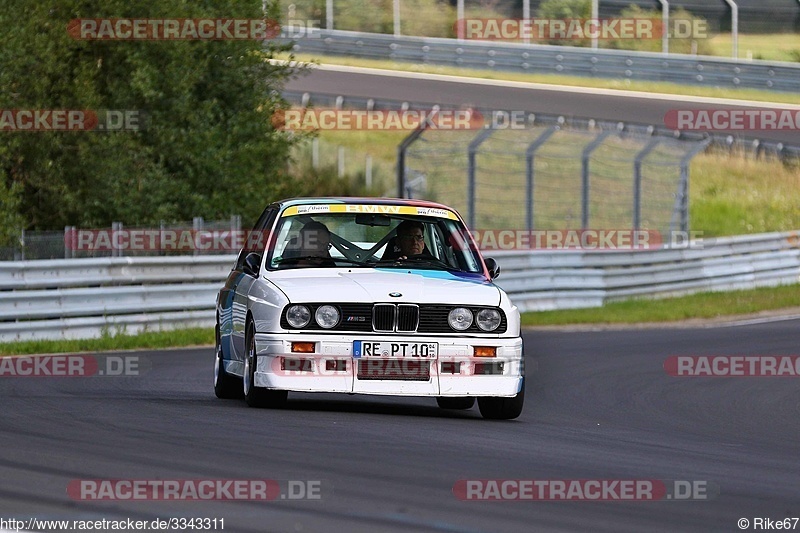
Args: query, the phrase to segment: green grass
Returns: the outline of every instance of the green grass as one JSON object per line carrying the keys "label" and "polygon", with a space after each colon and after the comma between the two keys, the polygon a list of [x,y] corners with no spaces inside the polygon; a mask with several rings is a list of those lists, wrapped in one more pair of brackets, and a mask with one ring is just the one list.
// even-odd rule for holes
{"label": "green grass", "polygon": [[[800,61],[800,34],[795,33],[787,34],[738,34],[738,56],[742,59],[759,59],[777,61],[796,62]],[[709,41],[713,56],[732,57],[732,37],[730,33],[714,35]]]}
{"label": "green grass", "polygon": [[214,328],[188,328],[170,331],[148,332],[135,335],[126,335],[122,334],[108,335],[95,339],[57,340],[39,340],[14,342],[0,344],[0,355],[11,355],[59,353],[97,352],[136,349],[158,349],[176,347],[199,346],[208,346],[214,344]]}
{"label": "green grass", "polygon": [[[314,62],[350,66],[468,77],[496,80],[502,80],[593,88],[626,90],[630,91],[747,100],[777,103],[800,104],[800,94],[785,92],[775,92],[752,89],[744,89],[683,85],[665,82],[655,82],[597,78],[551,74],[523,73],[470,69],[402,62],[345,57],[327,56],[322,57],[305,54],[293,54],[292,59],[303,62]],[[278,59],[290,59],[289,55],[277,56]]]}
{"label": "green grass", "polygon": [[800,286],[796,285],[726,292],[703,293],[687,296],[654,300],[646,299],[635,299],[609,303],[602,307],[596,308],[534,312],[522,313],[522,326],[534,326],[580,324],[613,324],[681,321],[688,319],[709,319],[755,313],[763,311],[800,307]]}

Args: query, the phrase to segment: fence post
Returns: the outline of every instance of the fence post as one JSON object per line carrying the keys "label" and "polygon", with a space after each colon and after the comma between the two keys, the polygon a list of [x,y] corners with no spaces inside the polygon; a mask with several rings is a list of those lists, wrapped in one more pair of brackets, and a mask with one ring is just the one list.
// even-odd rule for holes
{"label": "fence post", "polygon": [[641,170],[643,161],[662,140],[658,138],[653,138],[643,149],[636,154],[634,164],[633,207],[633,229],[638,230],[641,224],[641,179],[642,181]]}
{"label": "fence post", "polygon": [[603,131],[590,143],[585,147],[582,153],[582,191],[581,195],[582,201],[582,220],[581,218],[582,229],[588,229],[589,225],[589,196],[590,192],[589,173],[589,160],[592,152],[601,145],[604,140],[613,132],[610,131]]}
{"label": "fence post", "polygon": [[25,234],[25,229],[23,228],[22,227],[20,235],[21,259],[23,262],[25,259],[25,251],[26,247]]}
{"label": "fence post", "polygon": [[122,257],[122,252],[120,248],[117,244],[118,243],[117,234],[122,232],[123,226],[122,222],[112,222],[112,243],[111,241],[112,249],[112,257]]}
{"label": "fence post", "polygon": [[685,154],[680,163],[680,169],[681,177],[678,192],[673,210],[673,220],[670,225],[670,231],[674,230],[674,219],[676,215],[680,218],[680,230],[684,232],[689,232],[689,179],[690,175],[689,168],[689,164],[694,157],[711,143],[711,138],[701,141]]}
{"label": "fence post", "polygon": [[395,37],[400,36],[401,34],[400,6],[400,0],[393,0],[393,32]]}
{"label": "fence post", "polygon": [[202,217],[193,217],[193,247],[192,255],[198,255],[198,252],[196,244],[196,240],[199,232],[203,230],[204,225],[204,221]]}
{"label": "fence post", "polygon": [[367,154],[365,164],[365,187],[370,190],[372,186],[372,156],[369,154]]}
{"label": "fence post", "polygon": [[738,7],[737,3],[733,0],[723,0],[728,4],[731,9],[731,21],[732,25],[731,29],[732,37],[732,59],[738,59],[738,30],[739,20]]}
{"label": "fence post", "polygon": [[467,213],[468,227],[474,230],[476,221],[475,209],[476,193],[476,154],[477,150],[484,141],[494,133],[494,128],[487,128],[480,131],[478,135],[470,142],[468,149],[468,170]]}
{"label": "fence post", "polygon": [[668,0],[658,0],[662,6],[662,54],[669,54],[669,4]]}
{"label": "fence post", "polygon": [[72,244],[72,235],[74,232],[74,226],[67,225],[64,229],[64,237],[63,241],[64,247],[64,258],[69,259],[74,257],[74,250]]}
{"label": "fence post", "polygon": [[[528,21],[531,19],[530,10],[530,0],[523,0],[523,12],[522,16],[523,20]],[[525,32],[525,36],[523,40],[523,44],[530,44],[530,37],[528,33],[529,32]],[[598,0],[592,0],[596,2]]]}
{"label": "fence post", "polygon": [[534,141],[530,144],[526,150],[526,227],[529,232],[534,230],[534,157],[535,151],[539,149],[544,143],[546,143],[553,134],[560,129],[559,126],[552,126],[544,132]]}
{"label": "fence post", "polygon": [[398,147],[397,170],[397,198],[405,198],[405,184],[406,162],[406,153],[408,149],[422,134],[426,128],[427,121],[422,121],[419,127],[410,133],[401,143]]}
{"label": "fence post", "polygon": [[333,30],[334,28],[333,0],[326,0],[326,30]]}
{"label": "fence post", "polygon": [[165,238],[165,224],[164,220],[160,220],[159,225],[159,255],[166,255],[166,248],[164,244]]}

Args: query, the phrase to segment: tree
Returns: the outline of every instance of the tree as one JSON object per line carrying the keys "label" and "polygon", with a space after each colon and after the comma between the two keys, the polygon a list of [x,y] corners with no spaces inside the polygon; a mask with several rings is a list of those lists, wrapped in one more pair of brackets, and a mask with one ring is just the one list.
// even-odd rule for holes
{"label": "tree", "polygon": [[[107,225],[114,220],[124,220],[128,224],[153,224],[161,220],[186,220],[192,217],[223,218],[234,212],[253,220],[275,192],[286,189],[285,163],[292,141],[288,135],[271,127],[272,112],[286,104],[279,96],[284,82],[297,71],[265,61],[283,48],[273,44],[265,48],[258,40],[190,41],[111,41],[74,39],[66,30],[70,20],[89,18],[227,18],[262,19],[261,3],[221,0],[213,3],[109,0],[3,0],[0,17],[0,110],[18,109],[124,110],[143,113],[144,129],[137,131],[0,132],[0,198],[10,198],[0,205],[14,205],[29,229],[59,229],[66,225]],[[266,18],[279,18],[277,1],[269,0]]]}

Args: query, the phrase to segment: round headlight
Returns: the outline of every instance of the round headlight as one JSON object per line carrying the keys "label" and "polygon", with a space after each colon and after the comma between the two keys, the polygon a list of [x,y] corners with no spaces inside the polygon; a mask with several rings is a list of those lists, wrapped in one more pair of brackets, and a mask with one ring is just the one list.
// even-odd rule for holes
{"label": "round headlight", "polygon": [[483,309],[478,312],[476,321],[478,326],[481,330],[489,332],[497,329],[501,322],[501,315],[499,311],[495,309]]}
{"label": "round headlight", "polygon": [[326,329],[332,328],[338,324],[340,316],[340,314],[337,308],[331,305],[323,305],[318,308],[315,313],[315,319],[318,325]]}
{"label": "round headlight", "polygon": [[303,328],[310,322],[311,316],[310,310],[305,305],[291,305],[286,312],[286,318],[288,323],[295,328]]}
{"label": "round headlight", "polygon": [[454,330],[461,331],[467,330],[472,325],[473,319],[473,314],[471,310],[462,307],[458,307],[451,310],[448,315],[448,323]]}

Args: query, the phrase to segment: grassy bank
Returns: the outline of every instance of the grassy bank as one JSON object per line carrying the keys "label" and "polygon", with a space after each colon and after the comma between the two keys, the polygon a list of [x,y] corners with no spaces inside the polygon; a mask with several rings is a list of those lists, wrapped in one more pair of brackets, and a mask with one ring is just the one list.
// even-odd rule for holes
{"label": "grassy bank", "polygon": [[645,299],[636,299],[610,303],[602,307],[596,308],[522,313],[522,322],[523,326],[534,326],[580,324],[612,324],[673,322],[690,319],[712,319],[722,317],[732,317],[766,311],[800,307],[800,286],[796,285],[727,292],[704,293],[687,296],[655,300]]}
{"label": "grassy bank", "polygon": [[191,328],[160,332],[147,332],[136,335],[114,334],[95,339],[57,340],[42,340],[15,342],[0,344],[0,355],[36,354],[45,353],[64,353],[95,352],[136,349],[159,349],[175,347],[200,346],[214,345],[214,328]]}
{"label": "grassy bank", "polygon": [[[739,59],[796,62],[800,61],[800,33],[788,33],[786,34],[738,34],[738,55]],[[713,36],[709,41],[712,54],[723,57],[732,57],[732,36],[729,32]]]}

